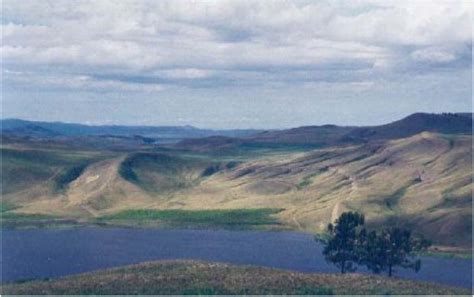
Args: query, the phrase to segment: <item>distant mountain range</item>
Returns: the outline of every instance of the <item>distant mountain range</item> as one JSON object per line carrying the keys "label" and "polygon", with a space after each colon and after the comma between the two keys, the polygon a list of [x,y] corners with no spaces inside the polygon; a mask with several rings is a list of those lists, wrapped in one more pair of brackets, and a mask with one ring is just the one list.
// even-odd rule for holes
{"label": "distant mountain range", "polygon": [[280,146],[300,146],[319,147],[338,146],[348,144],[360,144],[375,140],[386,140],[403,138],[412,136],[422,132],[430,132],[448,134],[472,134],[473,113],[445,113],[441,114],[415,113],[405,118],[388,124],[376,126],[339,126],[335,125],[307,126],[282,130],[270,130],[266,131],[253,129],[221,130],[200,129],[192,126],[131,126],[109,125],[97,126],[57,122],[41,122],[16,119],[7,119],[1,120],[1,132],[4,137],[31,137],[39,139],[80,137],[81,141],[86,141],[84,137],[95,139],[107,137],[118,138],[128,138],[138,140],[144,143],[175,143],[176,148],[201,151],[217,150],[260,146],[266,148],[272,148]]}
{"label": "distant mountain range", "polygon": [[305,145],[319,147],[337,146],[347,144],[360,144],[375,140],[386,140],[403,138],[412,136],[422,132],[428,132],[448,134],[472,134],[473,118],[473,113],[445,113],[441,114],[415,113],[397,121],[385,125],[360,127],[352,126],[338,126],[334,125],[308,126],[284,130],[265,131],[260,133],[239,138],[214,137],[210,137],[202,139],[190,139],[184,140],[177,144],[178,147],[197,150],[204,150],[242,146],[256,145],[272,147],[280,145]]}
{"label": "distant mountain range", "polygon": [[197,138],[213,136],[242,137],[247,136],[261,132],[261,130],[246,129],[224,130],[201,129],[191,126],[134,126],[112,125],[90,125],[56,122],[48,122],[30,121],[18,119],[5,119],[1,121],[1,132],[4,134],[10,134],[41,137],[76,136],[104,136],[108,135],[117,136],[138,136],[156,138],[173,138],[177,139],[190,138]]}

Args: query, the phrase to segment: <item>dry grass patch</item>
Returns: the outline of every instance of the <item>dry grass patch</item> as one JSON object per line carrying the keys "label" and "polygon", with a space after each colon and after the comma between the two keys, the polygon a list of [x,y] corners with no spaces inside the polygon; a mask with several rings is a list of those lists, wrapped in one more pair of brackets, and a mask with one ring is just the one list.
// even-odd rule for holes
{"label": "dry grass patch", "polygon": [[215,263],[196,261],[158,261],[129,266],[45,281],[34,281],[18,284],[5,285],[1,287],[1,294],[175,294],[313,294],[421,294],[458,294],[471,295],[469,289],[464,289],[394,278],[386,278],[378,276],[357,274],[309,274],[252,266],[238,266],[221,263]]}

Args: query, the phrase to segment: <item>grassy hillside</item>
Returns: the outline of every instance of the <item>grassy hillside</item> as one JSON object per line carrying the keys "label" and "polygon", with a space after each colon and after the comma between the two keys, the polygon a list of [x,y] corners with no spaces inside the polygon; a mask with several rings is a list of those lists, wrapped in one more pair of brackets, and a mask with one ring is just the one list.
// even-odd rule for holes
{"label": "grassy hillside", "polygon": [[281,270],[249,266],[238,266],[219,263],[211,263],[196,261],[158,261],[67,277],[54,280],[36,281],[2,286],[0,290],[1,294],[48,294],[52,295],[105,294],[177,295],[186,294],[203,294],[207,295],[220,294],[228,295],[237,294],[241,295],[264,294],[322,295],[335,294],[370,294],[374,295],[383,294],[426,294],[458,294],[471,295],[470,290],[450,287],[428,283],[369,275],[353,274],[340,275],[334,274],[307,274]]}
{"label": "grassy hillside", "polygon": [[390,141],[372,142],[363,145],[315,150],[308,153],[276,156],[269,159],[250,161],[240,165],[233,170],[220,173],[203,182],[199,186],[182,191],[161,207],[165,208],[179,202],[184,208],[199,209],[205,205],[212,208],[278,207],[286,209],[279,216],[284,223],[296,229],[319,232],[323,231],[328,222],[333,221],[344,211],[355,210],[365,213],[369,224],[375,227],[387,225],[411,225],[438,244],[471,246],[471,214],[472,170],[471,165],[472,149],[470,136],[448,135],[422,133],[409,138]]}
{"label": "grassy hillside", "polygon": [[3,201],[17,207],[12,213],[55,215],[68,218],[93,219],[130,210],[167,210],[172,209],[199,210],[284,209],[275,216],[285,228],[322,233],[328,223],[335,220],[343,211],[356,210],[366,214],[368,224],[377,227],[389,225],[403,225],[412,227],[439,245],[470,248],[472,236],[471,210],[472,200],[472,135],[438,134],[425,132],[411,137],[393,140],[379,140],[357,145],[306,150],[263,150],[259,147],[247,150],[245,155],[232,153],[198,152],[144,147],[130,151],[91,151],[18,147],[4,147],[3,184]]}
{"label": "grassy hillside", "polygon": [[213,162],[194,158],[189,158],[161,153],[138,153],[129,155],[120,165],[119,170],[121,177],[130,182],[137,183],[143,190],[153,193],[164,194],[186,188],[197,184],[200,178],[205,176],[206,169],[218,164],[213,164]]}
{"label": "grassy hillside", "polygon": [[85,168],[87,165],[95,160],[100,159],[102,154],[98,152],[70,150],[48,149],[36,149],[29,147],[14,147],[2,146],[0,150],[2,157],[2,171],[0,177],[2,181],[2,185],[1,190],[2,194],[6,194],[23,190],[30,188],[39,184],[49,183],[56,188],[64,188],[70,182],[80,175],[79,168]]}

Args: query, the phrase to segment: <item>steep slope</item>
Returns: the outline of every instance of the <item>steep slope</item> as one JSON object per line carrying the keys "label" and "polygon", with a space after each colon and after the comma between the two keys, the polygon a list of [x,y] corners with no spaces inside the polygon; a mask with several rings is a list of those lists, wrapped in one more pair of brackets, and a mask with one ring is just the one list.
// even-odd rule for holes
{"label": "steep slope", "polygon": [[41,213],[85,218],[97,216],[101,212],[113,211],[117,209],[124,209],[132,207],[145,207],[153,202],[153,198],[145,191],[136,185],[123,179],[119,173],[119,169],[120,165],[126,157],[125,155],[115,157],[109,156],[88,164],[88,165],[72,171],[70,179],[65,179],[62,187],[58,187],[53,178],[39,182],[37,186],[28,187],[24,190],[10,193],[4,196],[2,200],[7,203],[22,207],[16,211],[23,213]]}
{"label": "steep slope", "polygon": [[19,192],[29,192],[33,187],[46,188],[52,190],[61,188],[63,183],[67,183],[69,178],[74,174],[74,170],[80,167],[84,167],[88,164],[103,157],[103,153],[95,151],[68,150],[53,148],[49,149],[43,148],[34,148],[30,146],[4,145],[0,148],[1,155],[2,168],[0,177],[2,181],[1,193],[8,199],[8,194],[13,194]]}
{"label": "steep slope", "polygon": [[135,184],[151,194],[161,195],[165,196],[177,191],[197,185],[202,177],[212,173],[220,167],[219,163],[204,159],[199,159],[162,153],[143,152],[131,154],[120,164],[119,172],[122,178]]}
{"label": "steep slope", "polygon": [[358,210],[366,214],[370,225],[376,226],[398,224],[416,226],[417,230],[439,243],[470,245],[471,239],[472,170],[471,165],[472,154],[471,137],[435,134],[425,132],[409,138],[385,142],[381,141],[356,146],[318,150],[308,153],[246,163],[229,172],[220,173],[203,182],[197,187],[184,191],[169,203],[173,205],[179,201],[186,208],[202,208],[203,203],[209,207],[215,208],[274,207],[287,209],[281,215],[281,219],[297,228],[304,230],[321,231],[342,212],[348,210]]}
{"label": "steep slope", "polygon": [[[236,165],[231,162],[216,162],[206,158],[185,157],[168,154],[151,152],[119,153],[103,152],[95,158],[85,159],[65,159],[64,151],[54,151],[56,159],[48,160],[42,150],[32,150],[27,153],[22,150],[4,149],[7,165],[3,167],[4,195],[2,201],[17,207],[16,211],[24,213],[42,213],[80,217],[94,217],[103,213],[132,208],[147,208],[165,201],[181,190],[197,186],[201,180],[217,172],[231,168]],[[21,166],[22,159],[29,159],[28,163]],[[35,168],[40,168],[44,171],[34,172]],[[40,156],[36,159],[30,156]],[[17,175],[22,172],[22,176]]]}

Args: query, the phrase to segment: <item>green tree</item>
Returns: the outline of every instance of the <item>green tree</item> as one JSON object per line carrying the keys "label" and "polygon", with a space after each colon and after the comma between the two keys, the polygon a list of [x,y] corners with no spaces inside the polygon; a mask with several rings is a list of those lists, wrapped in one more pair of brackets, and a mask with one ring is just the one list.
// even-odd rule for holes
{"label": "green tree", "polygon": [[357,264],[360,260],[359,239],[360,226],[364,225],[364,216],[356,212],[345,212],[335,221],[335,225],[331,224],[328,225],[328,232],[330,236],[323,251],[326,261],[333,263],[340,269],[341,273],[345,273],[347,271],[355,271],[357,267],[353,264]]}
{"label": "green tree", "polygon": [[416,258],[416,253],[425,250],[431,243],[421,238],[416,238],[412,237],[410,230],[398,228],[391,228],[382,230],[379,235],[374,231],[367,234],[363,233],[359,240],[363,251],[360,258],[362,263],[366,265],[368,269],[375,273],[379,273],[383,271],[387,272],[388,276],[392,276],[394,267],[400,267],[412,269],[418,272],[421,267],[421,261]]}
{"label": "green tree", "polygon": [[375,273],[379,273],[384,270],[383,261],[384,256],[383,249],[380,243],[380,238],[375,231],[368,232],[367,230],[363,229],[359,235],[359,244],[358,248],[359,256],[359,264],[364,264],[371,271]]}

